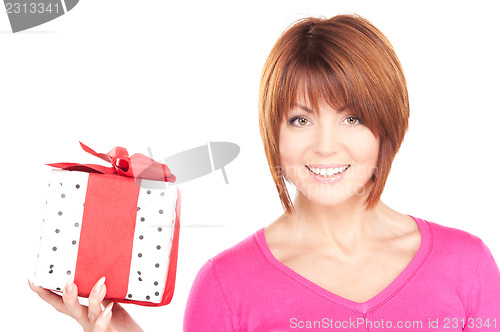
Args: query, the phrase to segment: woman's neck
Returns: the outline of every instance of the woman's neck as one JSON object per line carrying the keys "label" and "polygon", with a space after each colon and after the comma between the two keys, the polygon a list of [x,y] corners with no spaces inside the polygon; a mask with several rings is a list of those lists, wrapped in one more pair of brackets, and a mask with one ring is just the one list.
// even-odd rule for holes
{"label": "woman's neck", "polygon": [[387,207],[381,200],[374,209],[366,210],[363,205],[364,197],[358,197],[334,206],[328,206],[316,204],[298,192],[294,201],[295,212],[286,218],[295,239],[307,245],[330,246],[335,247],[343,251],[354,251],[361,246],[365,246],[368,241],[386,238],[392,231],[388,222],[390,216],[397,212]]}

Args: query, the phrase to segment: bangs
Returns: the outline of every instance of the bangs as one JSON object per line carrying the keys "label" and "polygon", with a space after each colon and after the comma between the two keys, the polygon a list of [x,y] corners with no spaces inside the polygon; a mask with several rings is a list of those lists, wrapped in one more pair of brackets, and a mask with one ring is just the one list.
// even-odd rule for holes
{"label": "bangs", "polygon": [[282,112],[281,116],[287,116],[293,107],[297,105],[300,101],[305,101],[304,105],[313,110],[316,115],[319,115],[320,103],[325,102],[336,111],[342,112],[348,107],[347,102],[347,97],[345,81],[338,76],[339,70],[333,70],[322,64],[314,59],[309,58],[304,61],[299,61],[290,64],[290,69],[285,71],[284,76],[280,81],[283,83],[282,92],[283,90],[283,103],[279,108]]}

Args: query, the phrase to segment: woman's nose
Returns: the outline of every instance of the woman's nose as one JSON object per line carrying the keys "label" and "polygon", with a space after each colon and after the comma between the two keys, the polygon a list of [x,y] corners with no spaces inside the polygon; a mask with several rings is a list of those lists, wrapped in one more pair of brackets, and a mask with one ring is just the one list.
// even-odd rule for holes
{"label": "woman's nose", "polygon": [[316,152],[323,155],[329,155],[338,152],[340,145],[340,137],[338,129],[331,125],[323,125],[317,127],[317,131],[315,137],[315,142]]}

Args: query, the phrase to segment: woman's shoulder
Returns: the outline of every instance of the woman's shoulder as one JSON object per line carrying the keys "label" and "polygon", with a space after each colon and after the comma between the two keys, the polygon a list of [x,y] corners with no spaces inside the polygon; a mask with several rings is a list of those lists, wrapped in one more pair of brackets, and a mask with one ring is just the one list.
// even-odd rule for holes
{"label": "woman's shoulder", "polygon": [[432,246],[436,249],[440,249],[445,251],[458,253],[459,252],[464,255],[471,255],[475,257],[481,256],[486,253],[489,253],[489,249],[480,237],[472,233],[465,230],[445,225],[436,222],[420,219],[425,221],[429,228],[430,238],[431,236]]}
{"label": "woman's shoulder", "polygon": [[236,276],[242,273],[245,274],[251,273],[256,267],[265,264],[265,260],[259,238],[264,230],[261,228],[234,245],[228,248],[209,259],[207,261],[202,268],[202,270],[218,275],[216,277],[225,276]]}
{"label": "woman's shoulder", "polygon": [[261,228],[249,235],[244,238],[235,244],[224,250],[213,257],[210,260],[218,265],[220,264],[224,264],[235,261],[235,260],[239,261],[244,258],[246,259],[253,258],[254,255],[260,251],[259,247],[258,238],[263,229]]}

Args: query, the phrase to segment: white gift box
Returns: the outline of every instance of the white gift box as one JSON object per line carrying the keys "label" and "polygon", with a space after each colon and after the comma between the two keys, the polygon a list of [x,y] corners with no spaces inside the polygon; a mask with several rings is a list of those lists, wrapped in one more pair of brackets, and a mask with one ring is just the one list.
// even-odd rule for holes
{"label": "white gift box", "polygon": [[95,282],[102,276],[106,276],[107,299],[151,306],[168,304],[172,296],[175,280],[180,212],[180,195],[177,189],[163,182],[163,187],[156,181],[142,179],[142,180],[116,175],[90,173],[75,171],[53,170],[51,174],[35,275],[33,284],[55,291],[61,291],[72,275],[79,290],[79,296],[87,297]]}

